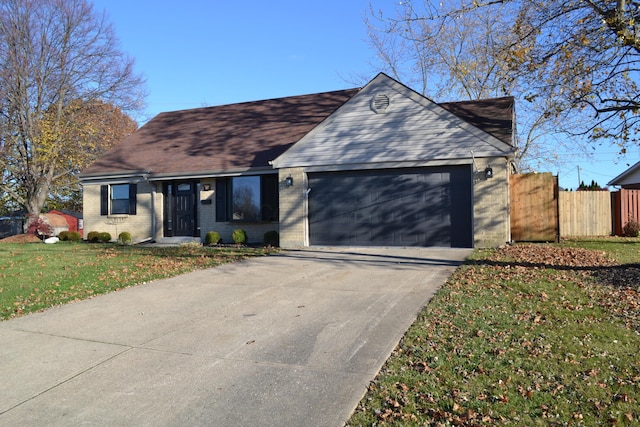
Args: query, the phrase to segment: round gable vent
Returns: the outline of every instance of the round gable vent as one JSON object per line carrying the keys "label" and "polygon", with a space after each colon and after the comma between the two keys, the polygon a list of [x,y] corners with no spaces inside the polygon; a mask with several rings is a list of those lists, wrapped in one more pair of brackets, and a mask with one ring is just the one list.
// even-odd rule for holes
{"label": "round gable vent", "polygon": [[390,99],[388,95],[384,94],[378,94],[373,97],[371,103],[372,108],[374,112],[379,113],[383,113],[387,111],[390,105]]}

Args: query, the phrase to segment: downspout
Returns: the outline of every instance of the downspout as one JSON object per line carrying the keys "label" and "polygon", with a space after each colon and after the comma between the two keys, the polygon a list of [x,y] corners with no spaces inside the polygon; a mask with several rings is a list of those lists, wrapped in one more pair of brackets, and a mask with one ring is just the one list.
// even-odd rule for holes
{"label": "downspout", "polygon": [[155,242],[157,227],[157,222],[155,209],[156,191],[156,185],[152,183],[151,198],[151,240]]}
{"label": "downspout", "polygon": [[305,190],[304,207],[304,247],[310,247],[309,226],[309,208],[308,206],[309,194],[312,190],[310,186]]}

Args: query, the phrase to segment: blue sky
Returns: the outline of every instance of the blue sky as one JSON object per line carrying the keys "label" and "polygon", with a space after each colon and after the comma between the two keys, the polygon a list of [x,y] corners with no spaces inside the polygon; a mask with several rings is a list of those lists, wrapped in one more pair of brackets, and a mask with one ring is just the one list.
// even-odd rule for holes
{"label": "blue sky", "polygon": [[106,10],[122,44],[122,49],[135,58],[137,70],[146,76],[149,92],[147,113],[152,116],[163,111],[174,110],[336,90],[358,86],[349,79],[356,73],[363,73],[372,78],[376,73],[369,64],[371,56],[366,40],[366,28],[363,21],[370,0],[326,0],[318,2],[296,1],[240,1],[194,0],[149,2],[130,0],[99,0],[93,2],[96,10]]}
{"label": "blue sky", "polygon": [[[121,42],[121,49],[136,59],[136,70],[146,77],[149,94],[144,122],[160,112],[337,90],[354,87],[377,74],[374,55],[368,44],[364,19],[370,7],[370,0],[327,0],[312,2],[302,0],[239,1],[197,0],[168,1],[112,0],[93,0],[95,10],[106,12]],[[640,159],[640,149],[634,147],[623,160],[617,156],[615,148],[601,147],[591,156],[568,154],[562,166],[540,171],[558,174],[561,187],[574,188],[578,185],[578,165],[581,179],[587,183],[594,180],[603,185]],[[390,13],[394,10],[395,0],[373,0],[374,8]]]}

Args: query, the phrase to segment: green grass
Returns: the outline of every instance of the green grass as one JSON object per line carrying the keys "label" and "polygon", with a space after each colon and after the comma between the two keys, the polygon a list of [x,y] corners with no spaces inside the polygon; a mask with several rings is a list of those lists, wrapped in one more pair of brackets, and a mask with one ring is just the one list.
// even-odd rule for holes
{"label": "green grass", "polygon": [[[495,251],[476,251],[472,260],[460,267],[419,316],[374,381],[349,422],[351,426],[395,425],[470,426],[498,425],[511,426],[553,426],[640,425],[640,321],[637,315],[640,308],[637,289],[618,289],[598,283],[590,272],[578,269],[548,267],[509,260],[497,260]],[[601,240],[563,242],[563,246],[604,250],[626,263],[640,262],[639,240]],[[619,292],[626,292],[631,299],[621,301]]]}
{"label": "green grass", "polygon": [[155,248],[145,247],[62,242],[54,245],[47,245],[40,243],[0,244],[0,318],[5,319],[127,287],[200,269],[207,268],[253,256],[265,255],[270,251],[260,248],[212,248],[191,246]]}

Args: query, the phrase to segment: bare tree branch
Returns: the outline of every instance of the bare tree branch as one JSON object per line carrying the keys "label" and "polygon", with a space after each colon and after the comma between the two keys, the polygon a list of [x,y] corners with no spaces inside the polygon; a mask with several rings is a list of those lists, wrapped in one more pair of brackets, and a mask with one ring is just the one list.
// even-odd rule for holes
{"label": "bare tree branch", "polygon": [[[70,138],[69,114],[80,105],[93,105],[97,102],[117,106],[124,112],[135,112],[141,110],[144,97],[144,80],[133,72],[133,60],[120,51],[113,29],[104,15],[95,13],[88,0],[3,0],[0,4],[0,161],[3,181],[0,185],[0,192],[8,194],[30,213],[39,213],[56,180],[79,168],[72,164],[84,156],[72,155],[71,144],[76,151],[91,150],[84,142]],[[89,116],[74,116],[84,120]]]}

